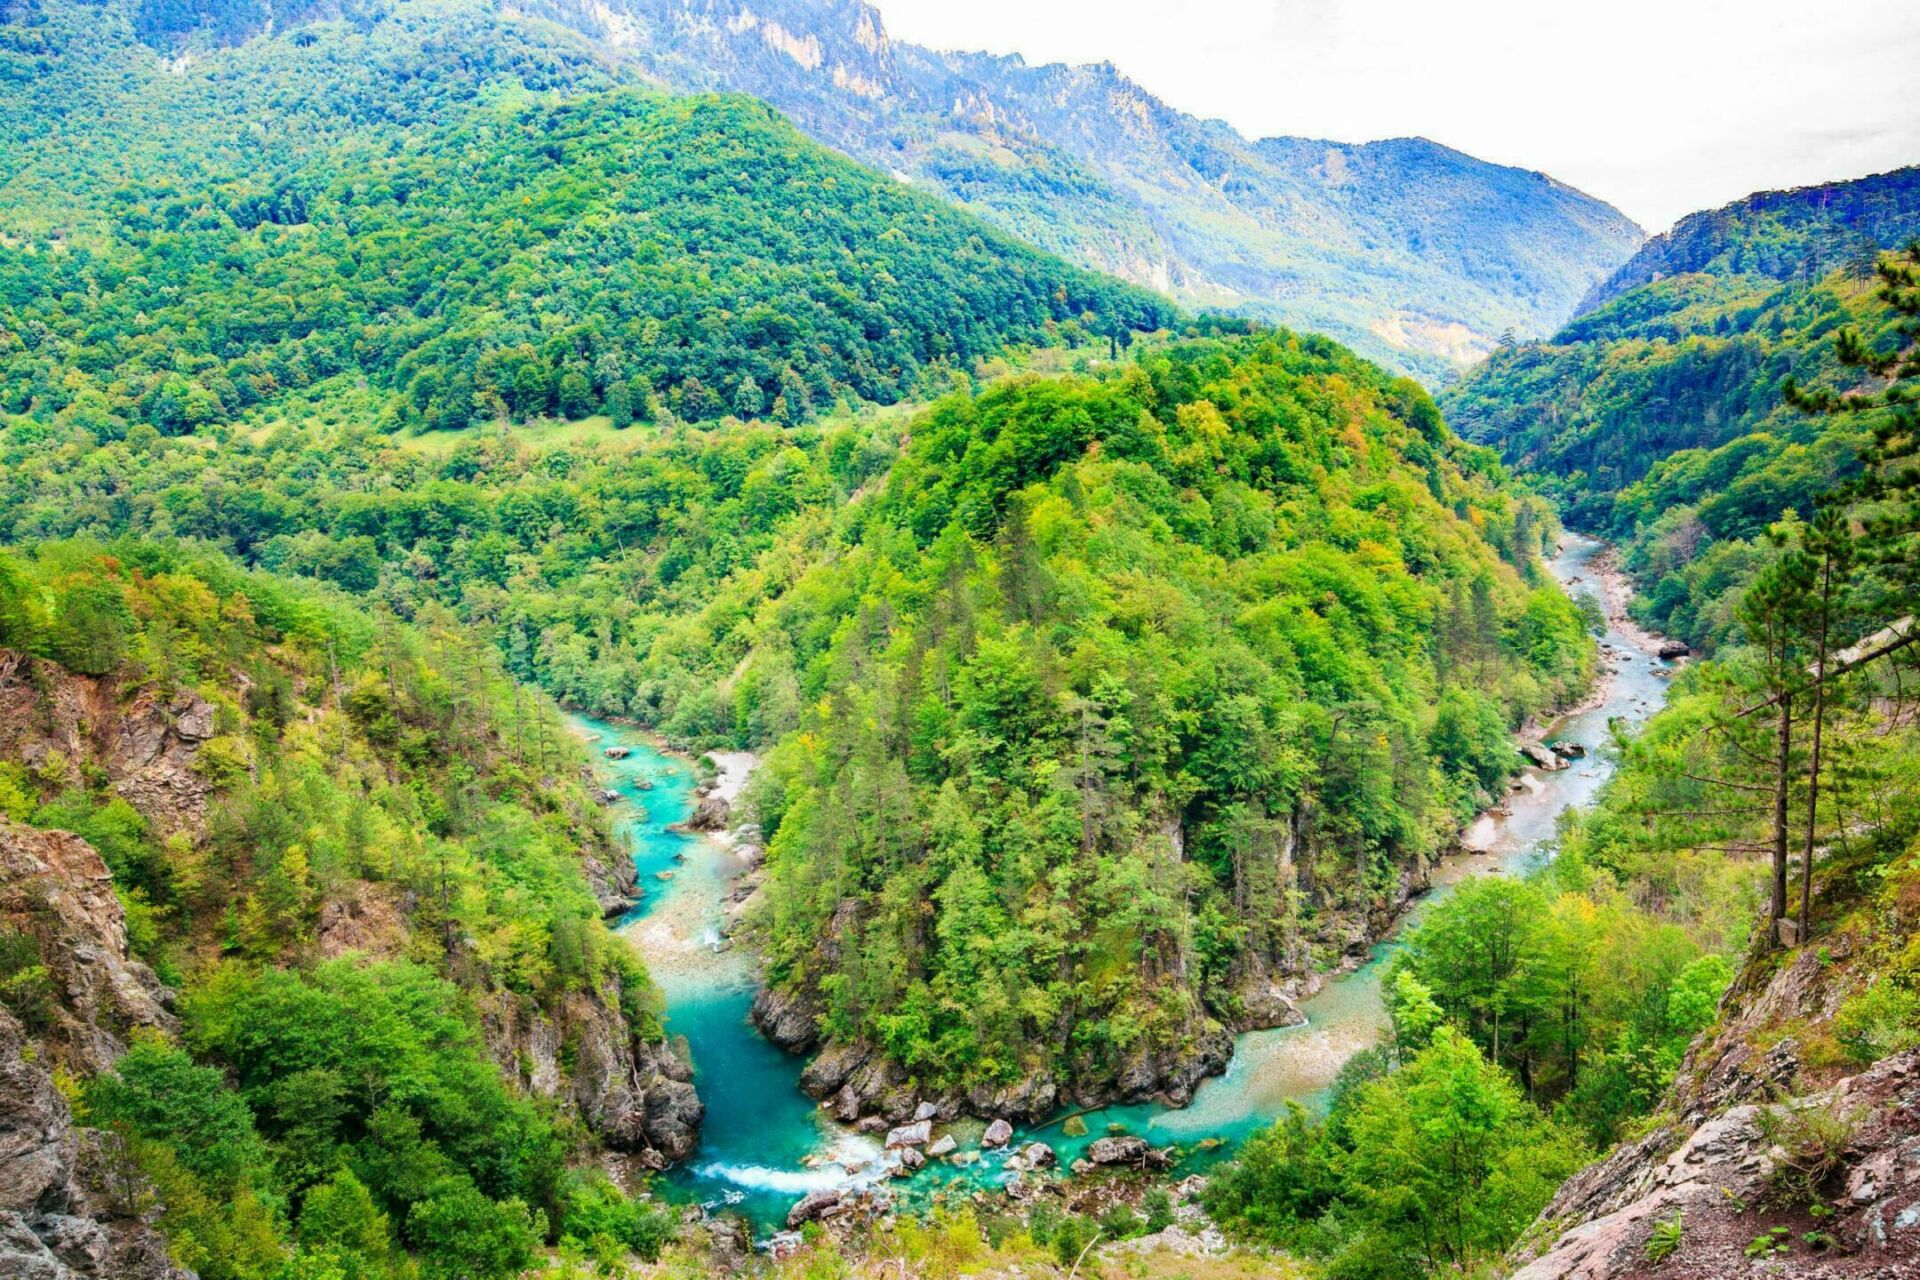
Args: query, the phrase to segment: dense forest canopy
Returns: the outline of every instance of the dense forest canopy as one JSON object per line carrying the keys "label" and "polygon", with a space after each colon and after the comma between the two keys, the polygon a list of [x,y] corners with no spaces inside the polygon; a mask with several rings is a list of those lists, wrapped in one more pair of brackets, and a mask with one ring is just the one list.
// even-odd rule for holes
{"label": "dense forest canopy", "polygon": [[[406,131],[378,111],[335,146],[288,154],[184,191],[156,156],[110,193],[103,224],[72,240],[39,228],[31,192],[10,215],[18,234],[0,245],[0,409],[67,413],[107,436],[140,422],[170,435],[274,418],[294,398],[344,396],[395,428],[454,429],[493,419],[609,417],[617,428],[667,415],[694,421],[761,417],[792,424],[847,402],[893,402],[1015,345],[1124,337],[1169,323],[1174,310],[1157,297],[1064,264],[806,140],[763,105],[739,98],[671,99],[632,89],[537,101],[501,73],[500,105],[462,103],[455,123]],[[313,71],[296,65],[247,83],[257,95],[295,93]],[[229,89],[224,127],[246,129],[254,99]]]}
{"label": "dense forest canopy", "polygon": [[[1646,622],[1698,644],[1714,644],[1734,629],[1733,594],[1765,560],[1764,531],[1786,511],[1808,518],[1821,498],[1861,473],[1861,452],[1884,412],[1809,416],[1796,407],[1785,388],[1852,397],[1864,407],[1892,369],[1863,365],[1858,351],[1898,357],[1910,344],[1912,319],[1896,302],[1916,261],[1910,239],[1920,231],[1920,184],[1905,170],[1882,179],[1759,197],[1693,229],[1685,271],[1636,285],[1580,316],[1549,342],[1503,349],[1441,398],[1450,420],[1470,439],[1497,446],[1509,462],[1547,476],[1570,520],[1622,541],[1645,596],[1637,607]],[[1866,215],[1879,246],[1856,226]]]}
{"label": "dense forest canopy", "polygon": [[931,409],[883,489],[847,513],[838,553],[776,592],[744,577],[701,615],[711,678],[734,697],[737,740],[779,742],[760,800],[772,875],[765,928],[770,980],[822,994],[828,1038],[872,1041],[930,1083],[974,1088],[1034,1074],[1096,1082],[1190,1037],[1212,1017],[1237,1018],[1242,986],[1335,942],[1341,915],[1386,901],[1515,764],[1506,729],[1584,684],[1592,649],[1579,611],[1541,576],[1535,557],[1551,523],[1537,504],[1511,499],[1489,457],[1454,440],[1424,394],[1319,341],[1278,334],[1178,345],[1098,381],[1018,383]]}
{"label": "dense forest canopy", "polygon": [[1581,303],[1576,320],[1629,292],[1667,277],[1700,273],[1721,277],[1753,276],[1776,281],[1809,283],[1874,251],[1900,243],[1915,232],[1914,209],[1920,197],[1920,167],[1909,167],[1868,177],[1782,191],[1762,191],[1717,209],[1690,214],[1668,231],[1652,238]]}
{"label": "dense forest canopy", "polygon": [[[770,947],[780,974],[811,985],[828,976],[802,954],[849,875],[872,887],[876,908],[939,888],[897,880],[925,870],[912,830],[947,828],[956,804],[988,842],[976,871],[1009,908],[1071,871],[1071,909],[1027,924],[1044,948],[980,968],[1044,1016],[1009,1011],[1005,1029],[949,1031],[1047,1053],[1055,1018],[1083,1027],[1058,1071],[1112,1073],[1126,1055],[1238,1013],[1239,986],[1339,942],[1341,921],[1388,900],[1516,764],[1506,729],[1580,688],[1592,669],[1585,620],[1537,569],[1552,519],[1537,500],[1515,498],[1493,457],[1452,437],[1426,395],[1317,339],[1261,333],[1181,342],[1091,378],[1027,378],[950,399],[903,423],[885,417],[814,428],[635,433],[633,444],[542,453],[484,439],[435,458],[361,431],[281,432],[214,450],[150,433],[96,445],[69,421],[18,420],[5,437],[18,492],[6,538],[127,531],[211,539],[266,567],[327,578],[412,613],[443,603],[496,636],[508,669],[592,710],[637,716],[688,742],[779,748],[766,801],[777,883]],[[930,990],[902,975],[931,960],[880,911],[870,945],[907,947],[903,971],[874,970],[835,1013],[837,1034],[866,1037]],[[1087,989],[1053,945],[1077,937],[1112,952],[1113,980]],[[1105,937],[1077,923],[1117,893],[1166,905]],[[1018,1059],[947,1045],[946,1084],[1006,1075]],[[837,807],[877,789],[900,804],[879,847],[864,818]],[[930,1045],[904,1030],[889,1047],[918,1062]]]}

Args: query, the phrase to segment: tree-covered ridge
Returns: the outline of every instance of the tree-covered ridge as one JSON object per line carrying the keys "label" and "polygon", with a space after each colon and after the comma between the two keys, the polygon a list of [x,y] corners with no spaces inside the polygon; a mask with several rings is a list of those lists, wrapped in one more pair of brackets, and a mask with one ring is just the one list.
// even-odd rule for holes
{"label": "tree-covered ridge", "polygon": [[1070,66],[1007,55],[934,50],[890,38],[882,11],[862,0],[538,0],[528,9],[587,33],[671,85],[749,92],[774,104],[812,135],[871,164],[910,176],[1029,241],[1098,269],[1162,289],[1194,307],[1231,306],[1292,328],[1328,333],[1369,357],[1440,383],[1485,351],[1505,328],[1544,334],[1568,315],[1580,295],[1633,251],[1643,233],[1615,209],[1532,170],[1494,165],[1418,137],[1354,144],[1296,137],[1248,140],[1220,121],[1196,118],[1157,98],[1110,63]]}
{"label": "tree-covered ridge", "polygon": [[[569,34],[547,25],[504,22],[488,9],[462,0],[409,0],[231,49],[163,60],[139,42],[141,18],[168,9],[76,0],[22,0],[0,14],[0,104],[13,126],[0,136],[0,227],[7,235],[97,242],[124,213],[181,218],[212,208],[271,204],[293,176],[351,137],[454,123],[467,112],[525,95],[587,93],[634,83],[635,77]],[[236,21],[255,22],[266,16],[261,8],[231,6]]]}
{"label": "tree-covered ridge", "polygon": [[618,426],[668,413],[691,420],[767,416],[792,424],[841,400],[897,401],[937,371],[1082,326],[1104,335],[1162,326],[1172,309],[1148,294],[1055,261],[807,141],[764,107],[742,99],[669,99],[632,90],[466,111],[460,122],[422,133],[370,126],[264,189],[254,180],[203,188],[183,200],[163,188],[121,192],[103,245],[35,237],[0,247],[0,403],[13,410],[71,408],[95,424],[148,422],[169,435],[232,422],[326,379],[364,377],[390,396],[391,423],[453,429],[493,417],[611,416]]}
{"label": "tree-covered ridge", "polygon": [[889,41],[879,14],[866,4],[776,0],[495,3],[491,0],[274,0],[21,0],[0,16],[0,110],[25,123],[0,140],[0,226],[9,231],[91,233],[113,218],[119,188],[177,183],[172,199],[226,187],[271,200],[292,171],[357,131],[450,122],[493,98],[527,92],[579,93],[644,79],[685,91],[746,92],[769,101],[822,143],[944,196],[1033,245],[1204,306],[1244,305],[1297,328],[1329,331],[1364,352],[1446,378],[1508,327],[1544,333],[1641,238],[1616,210],[1536,173],[1488,164],[1418,138],[1351,146],[1297,138],[1252,141],[1167,107],[1109,67],[1030,67],[1014,58],[939,53]]}
{"label": "tree-covered ridge", "polygon": [[1807,284],[1843,265],[1870,261],[1875,250],[1901,243],[1920,230],[1920,167],[1910,167],[1864,178],[1780,191],[1758,192],[1720,208],[1687,215],[1670,230],[1652,238],[1581,302],[1576,320],[1635,290],[1672,276],[1700,273],[1724,277],[1755,276],[1782,282],[1797,279]]}
{"label": "tree-covered ridge", "polygon": [[1785,510],[1810,515],[1816,500],[1859,471],[1859,446],[1871,436],[1876,413],[1809,418],[1785,399],[1787,379],[1808,390],[1847,396],[1876,386],[1880,377],[1843,358],[1844,342],[1875,352],[1901,352],[1912,342],[1913,319],[1891,300],[1914,265],[1911,253],[1893,253],[1842,268],[1812,283],[1779,284],[1753,276],[1682,275],[1642,286],[1576,321],[1551,343],[1504,350],[1443,397],[1451,420],[1470,438],[1498,445],[1510,462],[1551,475],[1571,520],[1626,543],[1628,565],[1643,582],[1642,618],[1662,630],[1700,644],[1724,636],[1734,624],[1731,593],[1765,557],[1755,541]]}
{"label": "tree-covered ridge", "polygon": [[[7,727],[19,751],[0,763],[0,810],[9,820],[76,832],[99,849],[127,908],[131,943],[180,994],[181,1042],[146,1034],[112,1070],[83,1084],[78,1118],[114,1133],[132,1186],[149,1181],[175,1258],[207,1278],[505,1276],[525,1267],[542,1238],[612,1229],[620,1245],[653,1248],[663,1232],[598,1179],[567,1171],[571,1158],[593,1147],[592,1118],[516,1087],[526,1069],[497,1038],[501,1019],[547,1016],[577,1039],[586,1013],[625,1036],[658,1040],[650,982],[633,953],[608,935],[582,857],[615,857],[581,775],[581,753],[550,708],[511,686],[488,651],[444,613],[407,625],[367,615],[316,584],[285,582],[174,543],[120,541],[112,545],[49,542],[0,556],[0,647],[38,660],[18,673],[58,700],[63,682],[97,677],[108,709],[156,701],[198,718],[197,745],[167,794],[206,792],[204,820],[168,823],[121,797],[100,762],[24,745],[42,730],[56,740],[73,728],[28,717]],[[35,990],[8,982],[6,1003],[35,1031]]]}
{"label": "tree-covered ridge", "polygon": [[1194,1053],[1212,1020],[1241,1020],[1248,991],[1336,955],[1370,910],[1389,909],[1462,819],[1516,767],[1508,727],[1582,686],[1592,663],[1583,618],[1555,588],[1534,584],[1545,509],[1511,497],[1491,456],[1455,441],[1425,394],[1319,340],[1280,334],[1178,345],[1101,379],[1021,382],[936,406],[913,425],[911,445],[880,491],[851,508],[816,566],[784,581],[738,576],[684,636],[733,703],[737,741],[777,740],[758,804],[770,841],[762,934],[770,983],[815,1005],[827,1040],[871,1043],[929,1087],[979,1090],[1035,1077],[1098,1095],[1146,1063]]}

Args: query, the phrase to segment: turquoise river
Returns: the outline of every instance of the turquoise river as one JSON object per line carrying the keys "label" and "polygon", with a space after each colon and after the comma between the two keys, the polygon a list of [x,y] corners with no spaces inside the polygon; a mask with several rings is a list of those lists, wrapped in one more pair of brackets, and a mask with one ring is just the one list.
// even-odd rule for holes
{"label": "turquoise river", "polygon": [[[747,865],[726,841],[675,830],[696,803],[694,768],[633,728],[576,716],[575,727],[591,741],[607,785],[620,792],[615,826],[635,858],[646,896],[617,925],[643,955],[665,998],[669,1031],[687,1040],[706,1112],[701,1147],[692,1159],[661,1178],[666,1195],[743,1213],[762,1231],[777,1225],[796,1199],[815,1188],[866,1185],[886,1178],[878,1141],[831,1122],[797,1086],[802,1063],[759,1036],[747,1020],[755,979],[751,956],[723,942],[732,884]],[[1067,1165],[1085,1144],[1118,1126],[1160,1145],[1177,1143],[1191,1152],[1183,1171],[1220,1157],[1195,1150],[1204,1139],[1223,1139],[1219,1152],[1280,1114],[1289,1099],[1317,1106],[1346,1057],[1379,1041],[1387,1025],[1378,976],[1395,943],[1377,944],[1365,965],[1330,980],[1304,1004],[1305,1025],[1242,1034],[1227,1073],[1200,1086],[1190,1107],[1130,1104],[1085,1114],[1087,1137],[1064,1137],[1059,1120],[1018,1136],[1048,1141]],[[1610,619],[1601,654],[1609,669],[1595,698],[1547,728],[1546,738],[1578,741],[1588,754],[1559,772],[1526,771],[1525,787],[1463,834],[1464,852],[1441,860],[1408,920],[1468,875],[1520,874],[1550,855],[1560,813],[1590,803],[1612,770],[1609,720],[1642,723],[1666,697],[1667,664],[1652,656],[1652,641],[1623,618],[1624,589],[1596,574],[1592,561],[1601,544],[1571,535],[1550,567],[1570,591],[1603,599]],[[971,1191],[1003,1181],[1005,1153],[990,1153],[966,1168],[938,1161],[889,1190],[904,1203]],[[963,1152],[977,1147],[978,1125],[954,1127]],[[624,760],[605,759],[608,745],[630,748]]]}

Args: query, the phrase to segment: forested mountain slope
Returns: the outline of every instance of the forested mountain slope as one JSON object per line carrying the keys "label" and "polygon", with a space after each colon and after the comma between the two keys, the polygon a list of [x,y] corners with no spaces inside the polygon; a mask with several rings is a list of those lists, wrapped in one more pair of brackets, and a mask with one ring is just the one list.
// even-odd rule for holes
{"label": "forested mountain slope", "polygon": [[[794,423],[843,401],[893,401],[1013,345],[1159,328],[1173,313],[1161,299],[1031,250],[959,212],[809,143],[763,105],[739,98],[669,99],[637,89],[597,90],[608,78],[578,38],[552,28],[489,24],[460,9],[448,19],[328,26],[219,53],[179,74],[142,73],[140,48],[98,87],[111,109],[69,112],[14,175],[4,216],[13,234],[0,249],[0,408],[68,413],[106,433],[139,421],[171,434],[277,415],[290,400],[334,396],[391,425],[456,429],[493,416],[709,420],[732,414]],[[62,10],[53,84],[103,75],[83,59],[81,26]],[[537,101],[526,89],[543,83],[576,91]],[[70,201],[49,189],[79,183]]]}
{"label": "forested mountain slope", "polygon": [[[1200,305],[1235,305],[1297,327],[1330,332],[1364,353],[1437,381],[1449,378],[1510,326],[1525,335],[1550,333],[1582,295],[1633,251],[1641,232],[1615,210],[1537,173],[1491,165],[1419,138],[1355,145],[1298,138],[1247,140],[1220,122],[1195,119],[1161,102],[1109,66],[1030,66],[1019,59],[937,52],[890,40],[877,11],[863,2],[616,0],[609,4],[540,0],[513,11],[548,18],[591,36],[615,71],[632,66],[679,90],[739,90],[771,102],[817,139],[955,200],[1031,243]],[[391,25],[415,26],[450,6],[373,0],[344,6],[286,6],[284,12],[220,3],[138,7],[133,25],[154,48],[173,55],[274,32],[266,45],[299,40],[306,20],[339,16],[373,35]],[[527,23],[507,23],[513,47],[527,42]]]}
{"label": "forested mountain slope", "polygon": [[[862,930],[865,952],[923,966],[934,943],[891,913],[907,885],[899,860],[953,826],[956,805],[983,842],[975,870],[1017,903],[1034,949],[987,966],[1019,1000],[993,1026],[1020,1054],[988,1054],[950,992],[923,987],[885,966],[837,979],[844,994],[817,1007],[842,1045],[870,1038],[944,1087],[1005,1084],[1023,1074],[1053,1089],[1136,1090],[1219,1063],[1223,1024],[1288,1018],[1291,982],[1366,941],[1422,876],[1423,861],[1514,765],[1506,728],[1583,684],[1592,658],[1582,619],[1532,566],[1550,522],[1537,500],[1516,500],[1491,455],[1454,440],[1423,393],[1318,340],[1279,334],[1182,343],[1093,379],[1031,379],[947,402],[910,422],[692,432],[546,455],[489,439],[436,459],[355,430],[278,434],[216,450],[149,435],[96,447],[70,425],[22,419],[7,431],[9,539],[122,531],[211,538],[266,566],[327,577],[413,612],[443,601],[499,638],[508,668],[594,710],[638,717],[687,742],[781,747],[766,805],[773,850],[767,944],[783,988],[812,1001],[836,968],[807,941],[844,890],[865,903],[840,926]],[[1095,930],[1117,893],[1163,904],[1168,919],[1130,912]],[[891,805],[876,835],[861,805]],[[946,1068],[924,1062],[936,1027]],[[1062,1018],[1085,1029],[1071,1042],[1052,1033]],[[979,969],[957,949],[938,964]],[[803,1013],[790,1042],[816,1035]]]}
{"label": "forested mountain slope", "polygon": [[[1909,305],[1916,259],[1908,243],[1920,232],[1920,183],[1908,169],[1888,177],[1762,197],[1705,222],[1663,255],[1698,267],[1635,286],[1572,322],[1551,341],[1497,352],[1441,399],[1450,421],[1469,438],[1498,447],[1510,463],[1552,476],[1573,521],[1628,542],[1629,565],[1643,581],[1643,616],[1658,628],[1702,644],[1723,635],[1731,624],[1731,593],[1760,561],[1754,543],[1787,510],[1807,516],[1816,500],[1859,470],[1859,450],[1883,415],[1877,411],[1810,418],[1786,398],[1788,379],[1810,394],[1852,396],[1880,387],[1911,354],[1915,322]],[[1885,242],[1869,252],[1858,228],[1870,224]]]}
{"label": "forested mountain slope", "polygon": [[1488,164],[1419,138],[1355,145],[1300,138],[1248,140],[1221,122],[1200,120],[1164,103],[1111,66],[1029,65],[1019,58],[934,51],[889,39],[878,11],[861,2],[622,0],[604,6],[548,0],[538,9],[634,54],[670,84],[740,89],[772,101],[818,138],[945,193],[1032,242],[1200,305],[1238,306],[1293,327],[1328,332],[1365,355],[1440,381],[1485,351],[1504,328],[1543,335],[1564,319],[1579,296],[1632,251],[1640,230],[1615,210],[1540,174]]}
{"label": "forested mountain slope", "polygon": [[1697,273],[1731,277],[1746,276],[1809,283],[1841,266],[1868,267],[1876,250],[1897,245],[1916,232],[1914,210],[1920,202],[1920,167],[1908,167],[1883,174],[1789,190],[1759,192],[1717,209],[1690,214],[1669,230],[1651,238],[1582,301],[1576,315],[1582,316],[1635,289],[1669,276]]}
{"label": "forested mountain slope", "polygon": [[[547,706],[510,688],[494,659],[445,613],[404,626],[307,583],[285,583],[175,544],[125,541],[112,545],[48,542],[0,554],[0,914],[0,1028],[13,1073],[53,1065],[77,1120],[110,1134],[81,1138],[94,1188],[80,1197],[60,1189],[74,1165],[54,1171],[43,1201],[0,1205],[25,1232],[0,1240],[0,1271],[54,1258],[73,1267],[26,1274],[170,1275],[127,1222],[157,1224],[176,1262],[211,1280],[297,1275],[412,1276],[416,1254],[429,1275],[499,1275],[525,1265],[547,1234],[586,1236],[614,1221],[641,1247],[666,1229],[574,1161],[601,1148],[629,1152],[650,1167],[689,1153],[701,1118],[685,1065],[665,1046],[646,972],[600,921],[634,889],[583,782],[583,754]],[[0,1099],[8,1124],[68,1125],[61,1110],[10,1087]],[[105,1222],[130,1252],[103,1271],[79,1214]],[[29,1162],[8,1165],[10,1193]]]}
{"label": "forested mountain slope", "polygon": [[1511,499],[1487,457],[1457,444],[1424,394],[1317,340],[1278,335],[1180,345],[1102,380],[1018,383],[925,414],[884,486],[840,521],[837,553],[784,583],[738,578],[700,618],[705,666],[755,721],[798,678],[796,731],[780,735],[756,805],[770,840],[761,933],[770,989],[757,1009],[763,1028],[797,1049],[825,1045],[806,1082],[845,1115],[894,1110],[909,1079],[991,1115],[1044,1116],[1058,1101],[1185,1092],[1226,1050],[1222,1027],[1283,1023],[1302,981],[1382,928],[1455,827],[1514,767],[1507,727],[1583,686],[1592,660],[1582,618],[1555,588],[1533,584],[1544,512]]}

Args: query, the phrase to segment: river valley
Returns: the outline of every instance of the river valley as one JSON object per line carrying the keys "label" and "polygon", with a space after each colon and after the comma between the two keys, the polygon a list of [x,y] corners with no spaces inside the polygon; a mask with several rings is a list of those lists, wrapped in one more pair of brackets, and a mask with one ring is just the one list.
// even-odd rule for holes
{"label": "river valley", "polygon": [[[628,746],[626,759],[600,761],[609,786],[620,793],[615,822],[636,860],[646,897],[619,922],[620,931],[641,951],[665,997],[669,1031],[687,1039],[707,1113],[701,1146],[693,1159],[659,1179],[667,1195],[745,1214],[762,1231],[778,1225],[794,1201],[811,1190],[879,1183],[888,1179],[878,1140],[834,1124],[797,1085],[803,1063],[763,1039],[746,1020],[755,980],[751,955],[724,944],[730,887],[748,864],[727,841],[676,830],[696,805],[694,768],[633,728],[577,717],[575,725],[600,755],[608,745]],[[1115,1106],[1084,1114],[1085,1136],[1066,1137],[1060,1118],[1017,1135],[1013,1147],[1030,1138],[1048,1142],[1067,1165],[1087,1144],[1118,1127],[1158,1145],[1177,1144],[1194,1152],[1180,1167],[1189,1171],[1230,1152],[1235,1140],[1272,1121],[1291,1099],[1318,1106],[1346,1057],[1379,1041],[1388,1025],[1378,977],[1395,944],[1390,938],[1374,946],[1366,964],[1327,981],[1303,1006],[1305,1025],[1242,1034],[1226,1074],[1203,1083],[1189,1107]],[[1654,655],[1654,643],[1624,618],[1625,588],[1595,567],[1602,544],[1570,534],[1550,568],[1572,594],[1603,597],[1609,620],[1602,647],[1603,679],[1588,702],[1547,727],[1542,739],[1578,742],[1586,755],[1557,771],[1526,770],[1521,788],[1463,833],[1464,850],[1434,867],[1431,891],[1415,903],[1400,927],[1467,876],[1523,873],[1551,854],[1560,813],[1590,804],[1612,771],[1610,720],[1641,724],[1666,697],[1668,665]],[[912,1179],[890,1184],[896,1199],[913,1202],[998,1184],[1007,1176],[1004,1150],[963,1166],[935,1160]],[[722,754],[721,789],[738,788],[749,762]],[[954,1126],[961,1154],[978,1150],[979,1125]]]}

